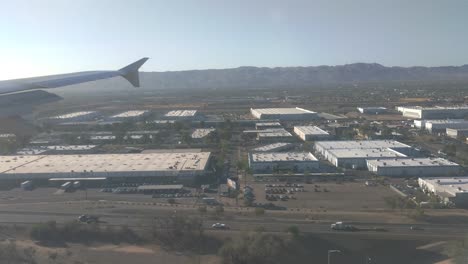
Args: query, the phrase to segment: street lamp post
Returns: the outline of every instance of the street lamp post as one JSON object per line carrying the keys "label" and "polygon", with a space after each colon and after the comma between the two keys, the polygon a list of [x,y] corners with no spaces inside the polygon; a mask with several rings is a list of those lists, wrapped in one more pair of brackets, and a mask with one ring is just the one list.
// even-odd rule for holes
{"label": "street lamp post", "polygon": [[339,250],[328,250],[328,264],[330,264],[330,257],[332,253],[341,253],[341,251]]}

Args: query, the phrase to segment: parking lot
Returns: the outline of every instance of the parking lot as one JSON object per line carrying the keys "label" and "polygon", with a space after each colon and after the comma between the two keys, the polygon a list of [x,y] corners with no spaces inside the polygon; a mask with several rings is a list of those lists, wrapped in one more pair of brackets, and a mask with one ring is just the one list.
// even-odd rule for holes
{"label": "parking lot", "polygon": [[261,183],[255,183],[251,184],[254,190],[257,203],[267,203],[271,202],[277,205],[288,207],[301,208],[339,210],[370,210],[387,209],[383,198],[397,194],[388,187],[380,185],[374,186],[367,186],[362,182],[352,182],[340,183],[320,182],[320,183],[288,185],[284,183],[273,183],[269,184]]}

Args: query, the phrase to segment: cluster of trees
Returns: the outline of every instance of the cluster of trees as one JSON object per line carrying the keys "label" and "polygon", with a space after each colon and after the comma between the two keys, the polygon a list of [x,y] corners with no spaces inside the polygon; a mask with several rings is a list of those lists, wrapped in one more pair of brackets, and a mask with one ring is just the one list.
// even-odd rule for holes
{"label": "cluster of trees", "polygon": [[242,234],[238,237],[233,238],[225,242],[218,252],[224,264],[243,264],[254,263],[259,264],[292,263],[303,263],[300,261],[306,259],[307,251],[304,247],[303,242],[297,227],[291,227],[287,230],[292,236],[284,236],[261,232],[263,231]]}
{"label": "cluster of trees", "polygon": [[63,225],[59,225],[54,221],[38,224],[33,226],[30,231],[30,237],[35,240],[52,243],[77,242],[81,243],[98,242],[102,242],[121,243],[119,242],[136,243],[142,241],[142,238],[129,228],[123,225],[120,229],[115,229],[110,226],[103,228],[96,224],[83,224],[76,222],[68,222]]}
{"label": "cluster of trees", "polygon": [[25,248],[18,248],[14,242],[9,242],[5,244],[0,244],[0,263],[5,264],[36,264],[37,262],[35,258],[35,250],[29,247]]}
{"label": "cluster of trees", "polygon": [[30,136],[18,135],[16,135],[16,136],[8,138],[1,138],[0,141],[0,155],[4,155],[11,154],[15,153],[17,150],[25,146],[29,143],[30,139]]}
{"label": "cluster of trees", "polygon": [[202,219],[194,217],[186,217],[178,215],[171,216],[173,217],[155,219],[153,227],[153,233],[152,235],[153,239],[168,248],[180,250],[196,250],[200,253],[207,249],[206,247],[208,238],[204,233],[203,223]]}

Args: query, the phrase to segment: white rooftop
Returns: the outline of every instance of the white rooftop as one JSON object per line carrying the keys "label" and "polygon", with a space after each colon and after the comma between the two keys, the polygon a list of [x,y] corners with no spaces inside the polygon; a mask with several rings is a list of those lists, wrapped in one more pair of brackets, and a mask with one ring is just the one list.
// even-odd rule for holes
{"label": "white rooftop", "polygon": [[295,126],[294,129],[297,129],[306,135],[329,135],[329,133],[316,126]]}
{"label": "white rooftop", "polygon": [[403,154],[392,150],[387,148],[385,149],[334,149],[328,150],[328,153],[332,155],[337,158],[402,158],[407,156]]}
{"label": "white rooftop", "polygon": [[257,133],[258,137],[262,138],[275,137],[292,137],[292,134],[284,129],[271,129],[273,130],[268,130],[261,132]]}
{"label": "white rooftop", "polygon": [[93,114],[96,112],[94,111],[79,111],[81,112],[76,112],[60,115],[52,117],[49,118],[51,119],[65,119],[74,118],[91,114]]}
{"label": "white rooftop", "polygon": [[252,109],[253,110],[257,112],[257,113],[264,114],[305,114],[316,113],[302,108],[297,107],[295,108],[270,108]]}
{"label": "white rooftop", "polygon": [[384,107],[358,107],[358,109],[372,110],[374,109],[381,110],[385,110],[388,108]]}
{"label": "white rooftop", "polygon": [[442,119],[440,120],[425,120],[425,123],[428,124],[444,124],[461,123],[468,123],[468,121],[463,119]]}
{"label": "white rooftop", "polygon": [[429,183],[436,187],[438,192],[445,192],[454,196],[458,193],[464,193],[468,192],[468,177],[460,177],[448,178],[445,177],[441,178],[421,178],[421,180],[426,181],[424,182]]}
{"label": "white rooftop", "polygon": [[317,141],[315,144],[325,149],[357,149],[376,148],[374,149],[383,148],[409,148],[410,146],[397,141],[391,140],[352,140],[348,141]]}
{"label": "white rooftop", "polygon": [[459,166],[458,164],[442,158],[399,158],[397,159],[385,159],[383,160],[371,159],[367,161],[369,165],[370,164],[376,167],[421,167],[432,166],[430,167],[437,166]]}
{"label": "white rooftop", "polygon": [[209,159],[210,152],[198,152],[194,153],[161,153],[139,154],[101,154],[79,155],[48,155],[26,156],[0,156],[0,174],[25,173],[64,173],[89,171],[98,172],[155,171],[177,171],[204,170]]}
{"label": "white rooftop", "polygon": [[280,148],[285,147],[293,144],[289,143],[272,143],[274,144],[270,144],[259,147],[253,149],[253,151],[265,152],[274,150]]}
{"label": "white rooftop", "polygon": [[399,108],[408,109],[427,110],[453,110],[468,109],[468,106],[461,105],[463,106],[453,106],[449,107],[445,106],[424,107],[420,106],[407,106],[401,107]]}
{"label": "white rooftop", "polygon": [[317,158],[314,156],[309,152],[261,152],[257,153],[251,153],[251,158],[253,162],[267,162],[288,161],[317,161]]}
{"label": "white rooftop", "polygon": [[147,113],[147,111],[143,110],[131,110],[133,111],[128,111],[120,113],[111,117],[112,118],[123,118],[138,117],[143,115]]}
{"label": "white rooftop", "polygon": [[167,117],[188,117],[195,116],[197,112],[197,110],[172,110],[174,111],[170,111],[164,115]]}
{"label": "white rooftop", "polygon": [[197,138],[197,139],[205,137],[216,130],[215,128],[199,128],[194,130],[191,136],[193,138]]}
{"label": "white rooftop", "polygon": [[281,123],[277,122],[264,122],[262,123],[256,123],[257,128],[258,127],[265,126],[277,126],[281,127]]}

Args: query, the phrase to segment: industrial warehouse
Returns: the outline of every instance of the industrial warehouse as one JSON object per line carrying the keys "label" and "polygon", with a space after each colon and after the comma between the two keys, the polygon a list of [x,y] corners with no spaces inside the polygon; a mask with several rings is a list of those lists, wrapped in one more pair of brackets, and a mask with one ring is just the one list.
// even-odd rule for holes
{"label": "industrial warehouse", "polygon": [[278,122],[265,122],[263,123],[256,123],[255,126],[257,130],[272,129],[278,128],[282,128],[282,125]]}
{"label": "industrial warehouse", "polygon": [[446,135],[449,137],[456,139],[460,139],[465,140],[468,136],[468,128],[464,128],[460,129],[456,128],[447,128],[446,131]]}
{"label": "industrial warehouse", "polygon": [[468,206],[468,177],[462,177],[450,178],[447,177],[443,178],[419,178],[418,181],[419,186],[427,193],[431,193],[438,196],[443,202],[447,204],[452,203],[457,206],[465,207]]}
{"label": "industrial warehouse", "polygon": [[321,141],[315,142],[314,147],[316,152],[325,157],[328,150],[341,149],[391,149],[405,155],[412,155],[413,150],[410,146],[397,141],[391,140],[344,140],[342,141]]}
{"label": "industrial warehouse", "polygon": [[120,121],[137,120],[141,120],[141,119],[149,114],[149,111],[141,110],[130,110],[132,111],[128,111],[117,114],[110,117],[110,120],[115,121]]}
{"label": "industrial warehouse", "polygon": [[382,114],[387,112],[387,108],[383,107],[357,107],[358,111],[363,114]]}
{"label": "industrial warehouse", "polygon": [[46,180],[52,178],[88,178],[103,177],[109,179],[139,180],[143,179],[148,180],[158,180],[156,178],[170,178],[190,181],[197,175],[204,175],[207,171],[210,156],[210,152],[171,152],[169,153],[129,154],[103,154],[81,155],[47,155],[25,156],[0,156],[0,180]]}
{"label": "industrial warehouse", "polygon": [[279,142],[278,143],[274,143],[262,146],[252,149],[252,151],[257,152],[274,152],[286,150],[291,148],[295,146],[291,143]]}
{"label": "industrial warehouse", "polygon": [[314,120],[319,118],[317,113],[312,111],[307,110],[302,108],[297,107],[295,108],[271,108],[255,109],[251,108],[250,111],[253,116],[258,119],[280,120],[285,121],[309,120]]}
{"label": "industrial warehouse", "polygon": [[407,156],[389,148],[371,148],[369,149],[330,149],[325,152],[325,158],[331,163],[337,167],[341,167],[353,169],[363,169],[367,168],[366,160],[374,158],[382,159],[403,158]]}
{"label": "industrial warehouse", "polygon": [[329,138],[330,134],[327,132],[316,126],[295,126],[294,128],[294,132],[298,137],[304,141],[314,140],[321,139]]}
{"label": "industrial warehouse", "polygon": [[197,110],[173,110],[168,112],[164,115],[165,118],[170,119],[178,120],[191,119],[197,116]]}
{"label": "industrial warehouse", "polygon": [[416,119],[439,119],[460,118],[464,118],[468,113],[468,106],[452,107],[428,107],[414,106],[412,107],[397,107],[397,110],[402,113],[403,116]]}
{"label": "industrial warehouse", "polygon": [[89,121],[99,116],[99,113],[95,111],[81,111],[79,112],[75,112],[56,116],[50,117],[46,120],[46,122],[51,123],[57,123],[76,122]]}
{"label": "industrial warehouse", "polygon": [[290,171],[293,172],[303,172],[307,171],[310,172],[315,170],[319,168],[319,162],[316,157],[309,152],[265,152],[263,153],[259,152],[254,153],[249,153],[249,165],[254,173],[266,173]]}
{"label": "industrial warehouse", "polygon": [[423,177],[440,176],[454,176],[460,174],[460,165],[442,158],[399,158],[397,159],[375,159],[367,160],[367,166],[369,170],[380,176],[393,176],[418,177],[425,176]]}
{"label": "industrial warehouse", "polygon": [[268,142],[289,141],[293,141],[294,139],[293,135],[285,129],[281,128],[282,129],[274,129],[258,130],[261,131],[257,133],[257,140],[263,142]]}
{"label": "industrial warehouse", "polygon": [[425,120],[424,127],[428,132],[433,133],[445,133],[447,128],[456,129],[464,129],[468,128],[468,121],[461,119],[449,119],[445,120]]}

